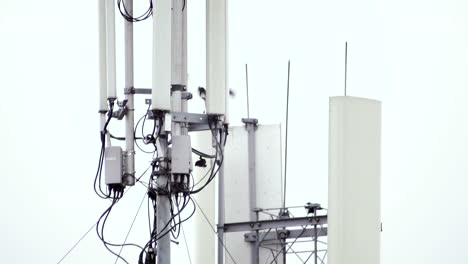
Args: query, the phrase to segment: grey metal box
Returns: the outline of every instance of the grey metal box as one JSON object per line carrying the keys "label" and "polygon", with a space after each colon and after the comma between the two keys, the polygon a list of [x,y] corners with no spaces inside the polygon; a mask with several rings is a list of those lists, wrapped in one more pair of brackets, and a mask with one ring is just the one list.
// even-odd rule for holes
{"label": "grey metal box", "polygon": [[172,137],[171,168],[171,174],[189,174],[192,169],[192,164],[191,143],[190,136],[186,135],[181,135]]}
{"label": "grey metal box", "polygon": [[105,184],[121,184],[122,182],[123,167],[122,158],[122,148],[118,146],[112,146],[110,147],[106,147],[105,152]]}

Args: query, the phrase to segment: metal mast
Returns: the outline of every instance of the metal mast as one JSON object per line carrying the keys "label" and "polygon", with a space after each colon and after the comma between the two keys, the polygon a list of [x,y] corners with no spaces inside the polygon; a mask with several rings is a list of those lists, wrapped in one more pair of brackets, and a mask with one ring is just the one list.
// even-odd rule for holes
{"label": "metal mast", "polygon": [[[135,161],[134,138],[134,95],[131,91],[134,87],[134,69],[133,26],[133,22],[124,19],[125,54],[125,97],[127,101],[126,106],[127,111],[125,117],[125,143],[126,148],[125,155],[125,169],[123,177],[125,184],[130,186],[135,184]],[[124,0],[127,12],[131,17],[133,14],[133,0]]]}

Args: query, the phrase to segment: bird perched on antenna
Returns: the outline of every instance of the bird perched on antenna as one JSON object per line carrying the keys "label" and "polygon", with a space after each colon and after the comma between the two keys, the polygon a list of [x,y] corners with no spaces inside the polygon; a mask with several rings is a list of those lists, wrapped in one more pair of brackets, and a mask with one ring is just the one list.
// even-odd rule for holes
{"label": "bird perched on antenna", "polygon": [[[199,88],[198,86],[198,93],[200,97],[204,100],[206,100],[206,90],[205,88],[200,86]],[[231,97],[235,97],[236,95],[236,91],[234,89],[230,88],[229,90],[229,94]]]}
{"label": "bird perched on antenna", "polygon": [[199,96],[204,100],[206,99],[206,89],[203,87],[199,86],[198,89]]}

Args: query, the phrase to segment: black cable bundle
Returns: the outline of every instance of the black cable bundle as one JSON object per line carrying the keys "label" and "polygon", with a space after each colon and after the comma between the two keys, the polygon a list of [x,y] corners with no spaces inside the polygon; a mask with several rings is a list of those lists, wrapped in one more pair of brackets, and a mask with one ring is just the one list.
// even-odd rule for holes
{"label": "black cable bundle", "polygon": [[101,148],[99,160],[98,164],[98,168],[96,174],[94,182],[94,190],[98,197],[103,198],[101,199],[106,199],[110,198],[110,192],[107,192],[103,190],[102,183],[102,171],[104,163],[106,143],[106,140],[107,128],[109,124],[113,114],[114,100],[110,99],[109,100],[109,110],[107,114],[107,119],[102,131],[100,132]]}
{"label": "black cable bundle", "polygon": [[[210,174],[207,181],[203,184],[203,186],[195,190],[192,190],[188,193],[192,194],[195,194],[203,190],[215,177],[219,171],[220,167],[221,167],[224,160],[224,153],[222,153],[221,140],[222,133],[222,129],[219,129],[217,132],[216,129],[212,127],[214,125],[209,122],[209,127],[211,131],[213,137],[216,138],[216,151],[214,156],[216,157],[215,160],[212,165],[209,172]],[[227,127],[225,127],[225,135],[227,135]],[[227,136],[226,136],[224,140],[224,144],[225,146]],[[208,174],[208,173],[201,179],[202,181]],[[197,182],[193,187],[194,187],[201,182]],[[217,134],[219,131],[219,137]]]}
{"label": "black cable bundle", "polygon": [[149,0],[149,6],[147,10],[141,15],[137,17],[132,17],[134,16],[130,15],[125,4],[122,0],[117,0],[117,4],[119,11],[124,18],[128,21],[133,23],[134,22],[138,22],[143,21],[151,17],[153,13],[153,5],[152,0]]}
{"label": "black cable bundle", "polygon": [[[194,214],[197,207],[191,195],[201,191],[214,179],[223,163],[224,157],[221,144],[226,142],[226,138],[222,138],[224,130],[227,137],[227,127],[217,128],[217,119],[210,120],[208,124],[213,136],[216,140],[215,155],[210,155],[192,148],[192,152],[202,157],[213,160],[211,167],[199,182],[195,183],[192,175],[170,175],[170,159],[166,157],[159,157],[156,143],[162,134],[164,116],[160,113],[155,113],[151,133],[145,132],[145,125],[150,113],[150,105],[145,114],[138,121],[133,131],[135,143],[140,150],[146,153],[153,154],[151,164],[136,181],[143,185],[147,189],[148,211],[149,239],[143,247],[136,244],[126,243],[126,237],[123,244],[116,244],[106,241],[104,236],[105,224],[113,208],[124,195],[125,186],[119,184],[103,186],[102,172],[104,163],[107,135],[116,140],[122,140],[126,138],[112,136],[107,129],[114,111],[114,100],[109,98],[109,109],[101,136],[101,149],[97,172],[94,182],[94,190],[101,199],[109,199],[111,203],[98,220],[96,224],[96,233],[108,251],[124,262],[130,263],[121,256],[121,251],[117,254],[111,247],[135,246],[141,250],[138,260],[139,264],[154,262],[157,252],[158,240],[170,234],[176,244],[180,235],[183,223],[189,220]],[[161,229],[157,224],[158,195],[164,195],[169,199],[170,217]],[[168,174],[168,180],[166,186],[158,186],[156,180],[161,174]],[[139,139],[146,145],[153,145],[154,149],[150,151],[143,150],[138,143]],[[146,185],[141,179],[151,167],[151,174]],[[139,127],[141,123],[141,136],[137,138],[136,133]],[[189,213],[182,215],[190,205],[192,208]],[[202,185],[195,189],[198,184]]]}
{"label": "black cable bundle", "polygon": [[105,240],[104,231],[106,222],[109,216],[112,209],[116,204],[122,197],[124,193],[121,191],[113,190],[111,194],[110,193],[111,199],[111,204],[104,212],[100,217],[97,222],[96,225],[96,232],[98,236],[98,237],[103,243],[107,250],[114,255],[119,259],[120,259],[126,263],[129,264],[129,262],[119,254],[115,253],[109,246],[116,247],[130,246],[134,246],[139,248],[142,249],[142,247],[136,244],[130,243],[119,244],[111,243]]}

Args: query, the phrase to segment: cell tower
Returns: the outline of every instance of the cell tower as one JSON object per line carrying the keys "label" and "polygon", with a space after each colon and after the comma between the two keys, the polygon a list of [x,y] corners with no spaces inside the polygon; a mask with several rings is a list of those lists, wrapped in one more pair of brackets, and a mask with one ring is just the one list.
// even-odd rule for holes
{"label": "cell tower", "polygon": [[[197,251],[208,252],[193,261],[197,263],[286,263],[286,256],[294,252],[291,247],[297,242],[308,242],[305,251],[309,255],[302,262],[325,263],[328,256],[328,264],[378,264],[380,260],[380,101],[346,96],[330,98],[329,144],[329,200],[328,211],[318,203],[306,203],[298,208],[303,212],[301,216],[291,213],[298,207],[286,207],[282,176],[282,152],[281,125],[260,125],[257,119],[249,116],[242,120],[244,127],[229,127],[228,96],[227,0],[206,0],[206,87],[198,89],[205,101],[206,113],[189,113],[187,105],[193,95],[187,91],[187,0],[153,0],[145,14],[134,17],[132,0],[113,0],[98,0],[99,20],[99,56],[100,90],[99,110],[101,122],[101,155],[94,185],[97,196],[111,201],[110,207],[103,213],[96,226],[98,235],[108,249],[125,263],[171,264],[171,233],[179,232],[182,224],[186,219],[181,219],[182,211],[190,206],[199,207],[192,194],[207,193],[200,201],[203,206],[211,208],[208,213],[212,218],[217,211],[216,251],[199,232],[213,233],[208,228],[198,227]],[[151,238],[142,245],[138,260],[128,261],[109,248],[125,246],[108,243],[104,238],[103,225],[114,205],[125,196],[126,188],[139,182],[145,185],[154,210],[154,215],[150,224]],[[152,88],[134,88],[133,24],[144,19],[153,19]],[[125,74],[124,99],[117,98],[116,61],[115,12],[117,8],[125,19]],[[148,183],[142,183],[135,165],[135,144],[139,141],[154,148]],[[142,120],[153,125],[152,133],[136,136],[135,109],[148,109]],[[109,123],[124,119],[126,136],[120,139],[109,132]],[[193,175],[194,166],[209,168],[204,176]],[[125,140],[125,148],[110,145],[112,140]],[[137,106],[136,95],[147,96],[146,100]],[[200,158],[193,163],[193,154]],[[289,77],[288,73],[288,99],[289,95]]]}

